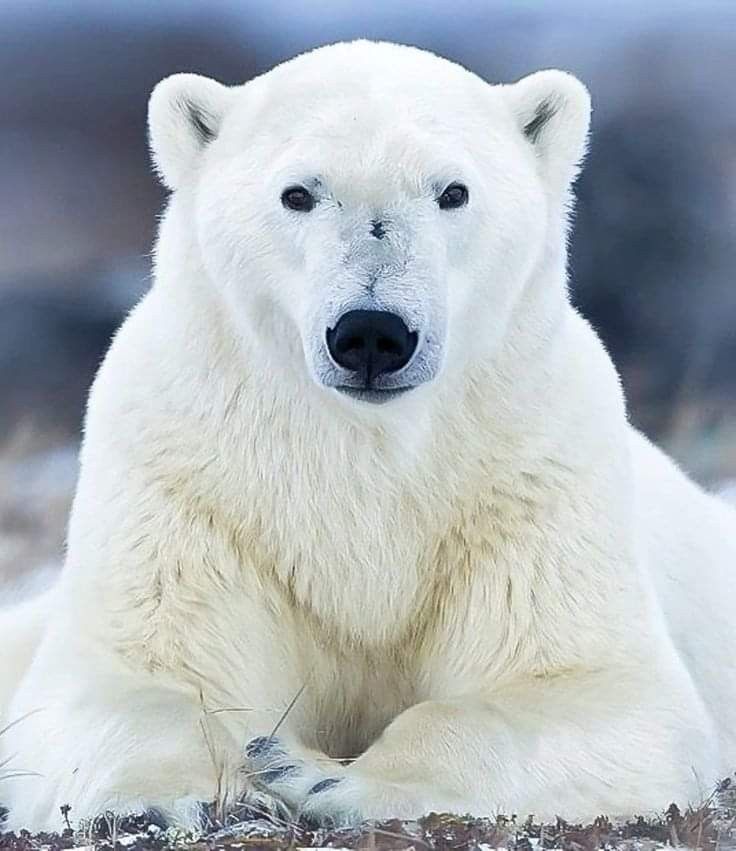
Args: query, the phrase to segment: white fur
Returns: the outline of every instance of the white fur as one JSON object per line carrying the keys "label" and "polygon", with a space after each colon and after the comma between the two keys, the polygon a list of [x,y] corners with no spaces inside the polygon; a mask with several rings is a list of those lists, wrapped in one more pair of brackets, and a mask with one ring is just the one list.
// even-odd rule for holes
{"label": "white fur", "polygon": [[[360,42],[317,49],[233,90],[187,75],[162,82],[151,99],[151,135],[155,162],[173,193],[158,238],[155,285],[121,328],[95,382],[90,401],[66,567],[36,635],[36,653],[5,714],[7,721],[29,715],[2,738],[14,768],[40,773],[0,786],[12,827],[59,828],[64,803],[77,820],[100,812],[157,806],[183,824],[193,822],[196,801],[237,795],[254,783],[319,818],[412,817],[433,809],[577,818],[638,812],[696,800],[736,764],[735,586],[736,526],[733,510],[700,490],[628,424],[617,374],[595,333],[568,303],[565,266],[569,189],[585,147],[590,103],[583,85],[559,71],[541,72],[514,85],[493,87],[456,65],[409,47]],[[416,371],[416,389],[380,407],[346,398],[330,387],[325,325],[359,302],[400,312],[420,330],[427,371]],[[284,186],[316,177],[321,201],[310,214],[288,212],[279,201]],[[266,758],[243,755],[247,740],[270,733],[299,689],[301,694],[280,728],[281,748]],[[438,186],[459,178],[470,187],[468,207],[441,212],[434,201]],[[378,213],[394,223],[384,256],[364,235]],[[212,119],[214,141],[202,141],[181,103]],[[297,766],[271,783],[244,776],[276,765]],[[554,107],[531,140],[524,134],[543,101]],[[378,268],[387,272],[368,299],[363,275]],[[308,790],[325,776],[342,781],[314,795]],[[333,757],[358,757],[348,767],[329,761]]]}

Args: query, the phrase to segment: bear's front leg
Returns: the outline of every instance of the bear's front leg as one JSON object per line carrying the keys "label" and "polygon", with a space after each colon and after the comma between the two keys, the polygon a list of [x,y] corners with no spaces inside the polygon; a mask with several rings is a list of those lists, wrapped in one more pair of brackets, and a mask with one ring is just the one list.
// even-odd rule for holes
{"label": "bear's front leg", "polygon": [[420,703],[400,714],[373,745],[350,766],[326,776],[323,769],[309,777],[313,784],[277,777],[278,794],[302,794],[302,801],[292,800],[306,817],[321,823],[350,824],[366,819],[415,818],[432,811],[490,816],[500,813],[551,819],[559,815],[569,820],[586,820],[604,814],[612,816],[662,810],[672,802],[697,802],[717,776],[715,742],[706,712],[684,677],[679,682],[675,670],[664,677],[656,672],[608,671],[604,674],[562,674],[552,679],[536,678],[496,693]]}
{"label": "bear's front leg", "polygon": [[153,676],[128,677],[119,670],[114,677],[99,671],[94,681],[82,674],[67,678],[46,670],[34,671],[12,707],[8,720],[14,721],[2,737],[0,759],[8,758],[9,775],[0,785],[0,802],[9,809],[6,830],[61,831],[68,816],[75,827],[109,813],[122,816],[150,813],[161,823],[196,832],[205,826],[210,805],[214,803],[225,812],[237,803],[253,804],[253,808],[279,810],[280,804],[256,791],[246,766],[245,743],[256,734],[273,728],[272,711],[234,713],[229,729],[225,722],[227,714],[207,711],[195,691],[160,682]]}
{"label": "bear's front leg", "polygon": [[9,718],[16,721],[4,736],[3,753],[10,758],[11,775],[0,792],[9,810],[9,830],[62,830],[65,822],[64,811],[75,825],[110,812],[123,816],[155,809],[161,819],[186,829],[197,829],[202,817],[202,803],[211,803],[217,791],[219,765],[210,750],[230,756],[232,745],[213,723],[208,743],[202,727],[202,712],[195,700],[178,691],[141,682],[139,686],[103,676],[93,682],[76,681],[61,691],[39,688],[17,700]]}

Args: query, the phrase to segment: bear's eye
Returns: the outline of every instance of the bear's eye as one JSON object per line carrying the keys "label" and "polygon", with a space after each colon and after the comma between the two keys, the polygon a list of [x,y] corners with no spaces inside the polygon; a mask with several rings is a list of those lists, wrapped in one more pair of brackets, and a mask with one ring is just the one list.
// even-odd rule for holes
{"label": "bear's eye", "polygon": [[314,207],[316,202],[314,197],[308,190],[301,186],[293,186],[285,189],[281,196],[282,205],[289,209],[301,212],[310,212]]}
{"label": "bear's eye", "polygon": [[468,200],[468,188],[464,185],[456,182],[448,185],[441,195],[436,199],[440,209],[453,209],[461,207],[467,204]]}

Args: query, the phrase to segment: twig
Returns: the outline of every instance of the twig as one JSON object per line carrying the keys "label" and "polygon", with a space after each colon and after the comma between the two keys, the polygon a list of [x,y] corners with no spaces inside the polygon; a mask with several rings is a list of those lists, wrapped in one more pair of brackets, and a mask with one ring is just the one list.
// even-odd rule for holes
{"label": "twig", "polygon": [[303,693],[307,684],[307,680],[304,682],[295,695],[280,718],[270,735],[275,736]]}

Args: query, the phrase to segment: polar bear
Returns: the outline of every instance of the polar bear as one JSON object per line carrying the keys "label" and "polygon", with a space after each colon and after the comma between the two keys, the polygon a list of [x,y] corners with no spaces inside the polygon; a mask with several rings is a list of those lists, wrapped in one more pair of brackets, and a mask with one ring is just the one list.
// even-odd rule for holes
{"label": "polar bear", "polygon": [[640,812],[695,800],[736,766],[736,624],[736,513],[701,490],[628,424],[618,375],[596,334],[570,304],[566,287],[566,245],[572,188],[586,144],[590,107],[585,86],[563,71],[541,71],[510,85],[490,85],[458,65],[414,48],[362,41],[318,48],[234,89],[196,75],[178,74],[159,83],[150,99],[150,138],[156,170],[171,193],[157,242],[154,285],[117,334],[92,388],[63,577],[43,598],[5,616],[4,753],[17,774],[0,788],[12,828],[58,829],[66,806],[72,819],[154,808],[177,826],[196,828],[202,803],[258,793],[322,824],[419,815],[430,811],[531,813],[575,819]]}

